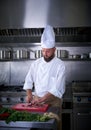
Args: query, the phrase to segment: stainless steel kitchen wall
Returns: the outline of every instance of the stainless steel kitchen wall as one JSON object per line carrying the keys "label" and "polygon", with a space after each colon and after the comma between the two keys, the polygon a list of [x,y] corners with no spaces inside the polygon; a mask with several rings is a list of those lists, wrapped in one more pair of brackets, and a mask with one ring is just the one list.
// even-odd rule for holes
{"label": "stainless steel kitchen wall", "polygon": [[[8,61],[4,62],[6,61],[1,62],[0,60],[0,84],[11,85],[11,86],[14,85],[23,85],[24,83],[25,78],[28,71],[32,62],[34,62],[34,60],[30,60],[32,59],[28,60],[24,60]],[[79,60],[74,59],[72,60],[64,60],[64,61],[66,68],[66,84],[68,84],[72,82],[73,81],[77,81],[77,80],[81,81],[85,81],[90,80],[91,82],[91,59],[83,60],[77,59]],[[73,55],[78,54],[82,55],[85,51],[85,54],[89,54],[90,51],[91,53],[91,47],[57,47],[57,50],[67,50],[69,53],[69,55]],[[36,47],[31,47],[31,49],[36,50],[38,50],[42,48],[38,46],[34,46]]]}
{"label": "stainless steel kitchen wall", "polygon": [[20,86],[24,84],[25,78],[28,71],[32,62],[33,61],[28,61],[30,60],[26,61],[22,61],[18,62],[19,61],[13,62],[11,62],[11,70],[10,77],[10,81],[9,85],[15,85],[19,86],[20,84]]}
{"label": "stainless steel kitchen wall", "polygon": [[10,84],[10,63],[8,62],[4,63],[6,62],[0,62],[0,85],[4,84],[8,85],[6,84]]}
{"label": "stainless steel kitchen wall", "polygon": [[49,24],[55,27],[57,26],[60,27],[74,27],[87,26],[91,26],[91,19],[90,15],[91,9],[91,1],[89,0],[0,0],[0,28],[37,28],[46,26],[46,24]]}

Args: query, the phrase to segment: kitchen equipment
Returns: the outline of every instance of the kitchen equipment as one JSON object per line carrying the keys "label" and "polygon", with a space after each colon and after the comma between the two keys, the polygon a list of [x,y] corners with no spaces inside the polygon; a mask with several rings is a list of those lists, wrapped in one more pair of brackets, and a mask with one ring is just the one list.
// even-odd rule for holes
{"label": "kitchen equipment", "polygon": [[19,103],[24,103],[25,101],[26,93],[23,89],[23,86],[10,86],[0,85],[0,104],[4,107],[11,107],[11,106],[16,104]]}
{"label": "kitchen equipment", "polygon": [[68,51],[66,50],[60,50],[60,54],[61,58],[68,58]]}
{"label": "kitchen equipment", "polygon": [[[67,130],[65,129],[69,130],[73,130],[73,108],[72,95],[72,89],[71,84],[70,82],[67,86],[66,84],[66,90],[63,96],[62,110],[62,130]],[[65,124],[66,121],[66,126]]]}
{"label": "kitchen equipment", "polygon": [[3,58],[3,50],[0,50],[0,60],[4,59]]}
{"label": "kitchen equipment", "polygon": [[89,54],[89,58],[91,59],[91,51]]}
{"label": "kitchen equipment", "polygon": [[5,121],[1,120],[0,123],[0,129],[3,130],[31,130],[31,127],[33,129],[46,130],[46,129],[49,130],[58,130],[57,127],[57,121],[54,119],[49,120],[51,121],[43,122],[38,122],[32,121],[34,122],[26,121],[28,122],[24,121],[22,121],[10,122],[8,125]]}
{"label": "kitchen equipment", "polygon": [[79,54],[75,54],[74,56],[73,54],[73,59],[80,59],[81,57],[81,55]]}
{"label": "kitchen equipment", "polygon": [[24,111],[37,112],[46,112],[49,106],[48,104],[41,104],[33,105],[25,103],[20,103],[18,104],[17,104],[13,106],[12,105],[12,109],[19,110],[20,111]]}
{"label": "kitchen equipment", "polygon": [[14,50],[13,51],[13,59],[28,59],[30,56],[29,51],[26,49],[16,49]]}
{"label": "kitchen equipment", "polygon": [[0,52],[0,60],[6,60],[11,58],[11,50],[9,49],[1,49]]}
{"label": "kitchen equipment", "polygon": [[35,53],[35,57],[38,58],[42,57],[42,50],[36,50]]}
{"label": "kitchen equipment", "polygon": [[73,120],[74,130],[84,130],[88,129],[86,130],[91,130],[91,81],[84,82],[78,81],[79,82],[75,81],[77,82],[73,82],[72,86],[73,94]]}
{"label": "kitchen equipment", "polygon": [[89,55],[85,53],[84,53],[82,54],[81,55],[81,59],[88,59],[89,57]]}
{"label": "kitchen equipment", "polygon": [[30,56],[28,57],[31,59],[36,59],[36,55],[35,51],[31,50],[29,50],[30,55],[29,53]]}
{"label": "kitchen equipment", "polygon": [[9,50],[5,50],[4,53],[4,59],[10,59],[11,57],[11,51]]}

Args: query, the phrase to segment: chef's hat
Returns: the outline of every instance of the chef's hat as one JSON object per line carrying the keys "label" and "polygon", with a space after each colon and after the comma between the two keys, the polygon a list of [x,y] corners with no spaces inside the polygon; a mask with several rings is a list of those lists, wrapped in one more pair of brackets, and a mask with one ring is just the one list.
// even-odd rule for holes
{"label": "chef's hat", "polygon": [[49,25],[47,26],[45,27],[47,28],[45,28],[41,38],[41,47],[44,48],[51,48],[55,47],[55,34],[53,28]]}

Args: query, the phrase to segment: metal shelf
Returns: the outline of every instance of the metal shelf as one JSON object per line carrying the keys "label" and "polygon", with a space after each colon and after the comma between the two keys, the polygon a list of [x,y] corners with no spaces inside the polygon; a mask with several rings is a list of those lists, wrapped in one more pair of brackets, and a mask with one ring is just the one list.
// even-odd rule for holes
{"label": "metal shelf", "polygon": [[26,61],[33,60],[37,60],[35,59],[2,59],[4,60],[0,60],[0,62],[11,62],[14,61],[12,62],[19,61]]}
{"label": "metal shelf", "polygon": [[[4,60],[0,60],[0,62],[4,62],[17,61],[24,61],[33,60],[37,60],[35,59],[2,59]],[[59,58],[63,61],[91,61],[91,59],[87,58],[89,59],[73,59],[63,58]]]}
{"label": "metal shelf", "polygon": [[87,58],[89,59],[72,59],[64,58],[60,58],[61,60],[66,61],[91,61],[91,59]]}
{"label": "metal shelf", "polygon": [[71,41],[73,42],[67,42],[69,41],[65,42],[64,41],[62,42],[56,42],[56,46],[61,47],[87,47],[91,46],[91,42],[81,42],[77,41],[79,42]]}

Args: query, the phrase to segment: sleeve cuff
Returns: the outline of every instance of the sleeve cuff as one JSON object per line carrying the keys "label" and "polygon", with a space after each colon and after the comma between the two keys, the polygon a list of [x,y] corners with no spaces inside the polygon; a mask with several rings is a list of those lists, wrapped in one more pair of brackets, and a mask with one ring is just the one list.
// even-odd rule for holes
{"label": "sleeve cuff", "polygon": [[25,83],[23,87],[24,90],[31,89],[32,89],[33,85],[32,87],[32,84],[29,84]]}
{"label": "sleeve cuff", "polygon": [[62,98],[62,93],[56,90],[56,89],[52,89],[47,92],[49,92],[55,96],[59,98]]}

